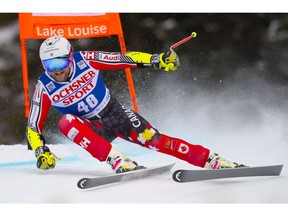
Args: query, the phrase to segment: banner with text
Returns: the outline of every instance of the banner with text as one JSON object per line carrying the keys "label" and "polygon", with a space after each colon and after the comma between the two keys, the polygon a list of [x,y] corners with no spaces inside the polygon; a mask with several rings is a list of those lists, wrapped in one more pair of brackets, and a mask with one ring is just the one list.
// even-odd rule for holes
{"label": "banner with text", "polygon": [[122,28],[120,20],[118,13],[88,14],[80,14],[76,13],[72,14],[71,13],[67,14],[53,14],[23,13],[19,13],[20,35],[20,39],[42,38],[46,38],[51,36],[58,35],[63,36],[67,38],[77,38],[98,37],[105,36],[122,34]]}

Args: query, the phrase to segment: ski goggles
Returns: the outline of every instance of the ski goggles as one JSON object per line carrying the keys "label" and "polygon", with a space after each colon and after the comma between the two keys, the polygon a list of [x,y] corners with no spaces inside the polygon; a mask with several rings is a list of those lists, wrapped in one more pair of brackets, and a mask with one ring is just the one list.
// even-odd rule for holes
{"label": "ski goggles", "polygon": [[42,64],[45,70],[50,73],[57,69],[60,71],[64,70],[65,68],[69,66],[70,62],[69,58],[66,56],[64,57],[60,57],[54,58],[43,60],[42,59]]}

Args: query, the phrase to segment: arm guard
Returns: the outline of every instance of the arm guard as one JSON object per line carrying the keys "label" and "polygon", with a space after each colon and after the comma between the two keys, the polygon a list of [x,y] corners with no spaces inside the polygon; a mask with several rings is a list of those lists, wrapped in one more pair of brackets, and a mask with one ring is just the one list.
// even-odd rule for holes
{"label": "arm guard", "polygon": [[27,126],[27,130],[26,133],[27,139],[29,143],[34,151],[40,146],[43,146],[44,144],[44,140],[42,136],[37,132],[32,130],[29,126]]}
{"label": "arm guard", "polygon": [[128,52],[124,54],[122,54],[119,52],[113,52],[93,51],[81,51],[81,53],[86,60],[88,61],[89,65],[96,69],[101,70],[110,70],[128,68],[135,68],[150,67],[152,66],[151,61],[151,59],[152,55],[147,53],[139,52]]}
{"label": "arm guard", "polygon": [[[36,158],[37,162],[36,166],[40,169],[46,170],[51,169],[52,169],[56,166],[56,162],[54,156],[54,154],[50,152],[50,149],[46,146],[45,145],[44,137],[37,132],[33,131],[28,125],[26,135],[27,135],[27,139],[35,153]],[[58,159],[61,160],[61,159],[62,158]]]}
{"label": "arm guard", "polygon": [[136,63],[139,68],[142,67],[147,67],[152,66],[151,64],[151,60],[152,54],[145,53],[141,52],[129,52],[124,55],[132,59],[133,62]]}

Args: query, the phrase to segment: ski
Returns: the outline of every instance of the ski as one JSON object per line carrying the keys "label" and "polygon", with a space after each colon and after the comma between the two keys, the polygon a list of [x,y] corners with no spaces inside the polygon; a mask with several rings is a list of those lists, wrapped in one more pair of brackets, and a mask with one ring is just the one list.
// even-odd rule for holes
{"label": "ski", "polygon": [[230,178],[239,177],[272,176],[279,176],[282,170],[283,166],[284,165],[273,165],[271,166],[267,166],[247,167],[243,167],[226,169],[212,170],[178,170],[174,171],[173,176],[173,180],[180,183],[189,182],[208,180],[219,179]]}
{"label": "ski", "polygon": [[95,188],[97,187],[119,182],[142,178],[150,176],[158,175],[167,172],[169,172],[174,165],[176,163],[172,164],[150,168],[142,169],[128,172],[119,174],[115,174],[106,176],[102,176],[91,178],[83,178],[79,180],[77,184],[78,188],[82,189]]}

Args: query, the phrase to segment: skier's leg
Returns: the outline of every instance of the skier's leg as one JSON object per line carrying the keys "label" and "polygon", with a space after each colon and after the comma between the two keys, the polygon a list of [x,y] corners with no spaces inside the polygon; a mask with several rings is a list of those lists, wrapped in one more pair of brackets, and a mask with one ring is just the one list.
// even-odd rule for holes
{"label": "skier's leg", "polygon": [[115,102],[112,107],[106,115],[101,119],[104,127],[108,128],[116,135],[134,143],[136,143],[144,147],[164,153],[176,157],[189,163],[196,166],[203,167],[210,169],[231,168],[235,168],[244,165],[239,165],[236,163],[232,163],[224,159],[215,153],[210,153],[210,150],[202,146],[197,144],[193,144],[181,139],[165,135],[161,133],[139,114],[134,112],[133,110],[129,109],[117,102]]}
{"label": "skier's leg", "polygon": [[69,114],[65,114],[67,115],[63,115],[58,124],[58,126],[60,130],[64,135],[87,151],[94,157],[98,159],[100,161],[105,161],[112,147],[110,143],[92,130],[92,124],[88,121],[82,118]]}
{"label": "skier's leg", "polygon": [[[94,130],[101,130],[101,124],[94,122],[93,124],[89,121],[83,118],[75,116],[76,115],[67,114],[63,115],[58,124],[60,131],[67,137],[75,143],[79,145],[91,154],[95,158],[97,158],[100,162],[105,161],[110,164],[113,170],[117,173],[125,172],[138,169],[144,168],[143,166],[139,166],[136,162],[128,158],[115,148],[105,139],[101,136],[97,134]],[[103,132],[102,134],[108,134],[111,139],[110,132],[107,133]]]}
{"label": "skier's leg", "polygon": [[177,138],[165,135],[166,134],[160,134],[160,136],[156,136],[150,141],[145,144],[148,148],[152,148],[149,146],[151,146],[156,149],[160,152],[170,155],[174,156],[191,164],[196,166],[203,167],[204,167],[208,158],[210,151],[210,150],[200,145],[190,143],[184,140]]}
{"label": "skier's leg", "polygon": [[167,154],[174,156],[187,162],[197,166],[204,167],[210,152],[207,148],[202,147],[201,145],[197,145],[189,143],[183,140],[165,135],[164,134],[160,134],[156,128],[152,127],[150,123],[144,119],[141,115],[128,108],[127,108],[116,101],[111,108],[109,112],[104,116],[100,119],[104,127],[105,128],[109,128],[110,131],[116,135],[122,138],[145,147]]}

